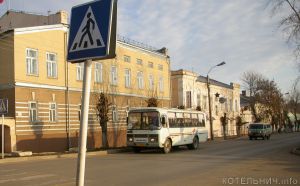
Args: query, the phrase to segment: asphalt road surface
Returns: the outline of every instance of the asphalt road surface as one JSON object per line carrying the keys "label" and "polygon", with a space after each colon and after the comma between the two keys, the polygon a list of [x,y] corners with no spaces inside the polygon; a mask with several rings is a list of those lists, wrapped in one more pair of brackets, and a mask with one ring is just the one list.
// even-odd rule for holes
{"label": "asphalt road surface", "polygon": [[[140,186],[145,185],[208,185],[300,185],[300,156],[289,153],[293,147],[300,147],[300,133],[289,133],[287,134],[273,135],[270,140],[254,140],[250,141],[245,136],[234,140],[221,140],[200,144],[199,150],[189,150],[184,147],[174,150],[169,154],[163,154],[158,150],[147,151],[137,154],[130,152],[114,154],[103,156],[93,156],[87,158],[85,185],[123,185],[136,185]],[[24,162],[8,163],[4,163],[0,164],[0,186],[30,186],[75,185],[76,181],[76,158],[59,158],[50,160],[32,160]]]}

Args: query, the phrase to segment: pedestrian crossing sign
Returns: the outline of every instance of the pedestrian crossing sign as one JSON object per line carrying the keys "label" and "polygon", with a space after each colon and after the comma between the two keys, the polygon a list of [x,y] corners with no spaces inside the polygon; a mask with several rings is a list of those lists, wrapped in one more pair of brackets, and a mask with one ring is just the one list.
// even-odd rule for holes
{"label": "pedestrian crossing sign", "polygon": [[7,114],[8,112],[8,99],[0,99],[0,114],[2,115],[3,114]]}
{"label": "pedestrian crossing sign", "polygon": [[116,26],[113,24],[116,24],[116,0],[97,0],[77,6],[73,7],[71,13],[71,19],[69,36],[68,49],[68,53],[67,60],[71,62],[81,62],[90,59],[105,59],[114,57],[115,50],[115,46],[111,48],[111,45],[116,45],[115,42]]}

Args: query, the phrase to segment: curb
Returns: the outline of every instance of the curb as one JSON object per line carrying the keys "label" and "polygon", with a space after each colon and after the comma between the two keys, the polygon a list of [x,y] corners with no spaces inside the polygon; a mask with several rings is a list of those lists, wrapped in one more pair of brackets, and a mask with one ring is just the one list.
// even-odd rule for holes
{"label": "curb", "polygon": [[[71,153],[58,153],[51,152],[47,153],[41,153],[33,154],[33,156],[21,157],[9,157],[4,159],[0,159],[0,164],[9,163],[13,163],[36,160],[48,160],[62,158],[76,158],[78,155],[79,154],[75,152]],[[127,148],[123,148],[125,149],[116,149],[97,151],[87,152],[86,155],[87,157],[98,156],[104,156],[110,154],[120,153],[124,152],[128,152],[131,150]]]}
{"label": "curb", "polygon": [[291,153],[296,155],[300,156],[300,148],[295,148],[291,150]]}

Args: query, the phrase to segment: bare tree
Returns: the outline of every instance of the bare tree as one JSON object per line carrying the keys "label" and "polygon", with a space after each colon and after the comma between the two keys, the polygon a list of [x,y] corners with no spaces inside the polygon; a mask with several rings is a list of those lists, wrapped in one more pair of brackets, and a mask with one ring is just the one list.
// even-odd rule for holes
{"label": "bare tree", "polygon": [[281,125],[283,118],[283,109],[284,105],[283,96],[281,92],[276,83],[272,79],[271,81],[264,77],[260,74],[256,72],[249,71],[244,73],[242,77],[242,81],[244,82],[244,86],[247,88],[250,93],[249,102],[250,109],[255,119],[255,122],[265,121],[269,121],[274,127],[272,128],[277,128]]}
{"label": "bare tree", "polygon": [[295,44],[296,48],[295,49],[295,53],[296,57],[300,57],[300,0],[270,0],[268,4],[271,6],[272,10],[272,14],[274,15],[288,12],[281,20],[279,24],[279,26],[287,36],[288,37],[287,41],[293,44]]}
{"label": "bare tree", "polygon": [[109,110],[109,106],[111,105],[108,100],[108,96],[102,92],[101,92],[99,96],[99,98],[96,107],[98,112],[97,113],[97,114],[99,118],[100,124],[102,131],[102,145],[104,148],[108,148],[107,132],[107,126],[109,119],[108,114]]}
{"label": "bare tree", "polygon": [[258,82],[258,90],[256,95],[256,99],[259,104],[258,105],[261,117],[265,119],[265,120],[269,120],[273,126],[273,129],[277,129],[282,123],[283,113],[284,103],[283,96],[281,92],[276,83],[272,80],[271,81],[267,79],[263,79]]}
{"label": "bare tree", "polygon": [[244,85],[250,94],[249,97],[249,103],[250,109],[254,118],[255,122],[257,122],[261,120],[261,119],[258,114],[256,105],[257,107],[258,102],[256,98],[256,95],[259,90],[258,89],[258,82],[262,80],[263,78],[264,77],[260,74],[256,72],[252,71],[248,71],[244,73],[243,74],[241,80],[242,80]]}

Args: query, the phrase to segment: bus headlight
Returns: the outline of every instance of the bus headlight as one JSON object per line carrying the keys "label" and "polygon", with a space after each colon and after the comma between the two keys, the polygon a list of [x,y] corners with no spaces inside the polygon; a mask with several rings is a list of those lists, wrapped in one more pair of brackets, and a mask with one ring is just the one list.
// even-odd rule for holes
{"label": "bus headlight", "polygon": [[127,141],[129,142],[133,142],[133,135],[127,135]]}
{"label": "bus headlight", "polygon": [[149,135],[149,142],[153,143],[157,143],[158,141],[158,135]]}

